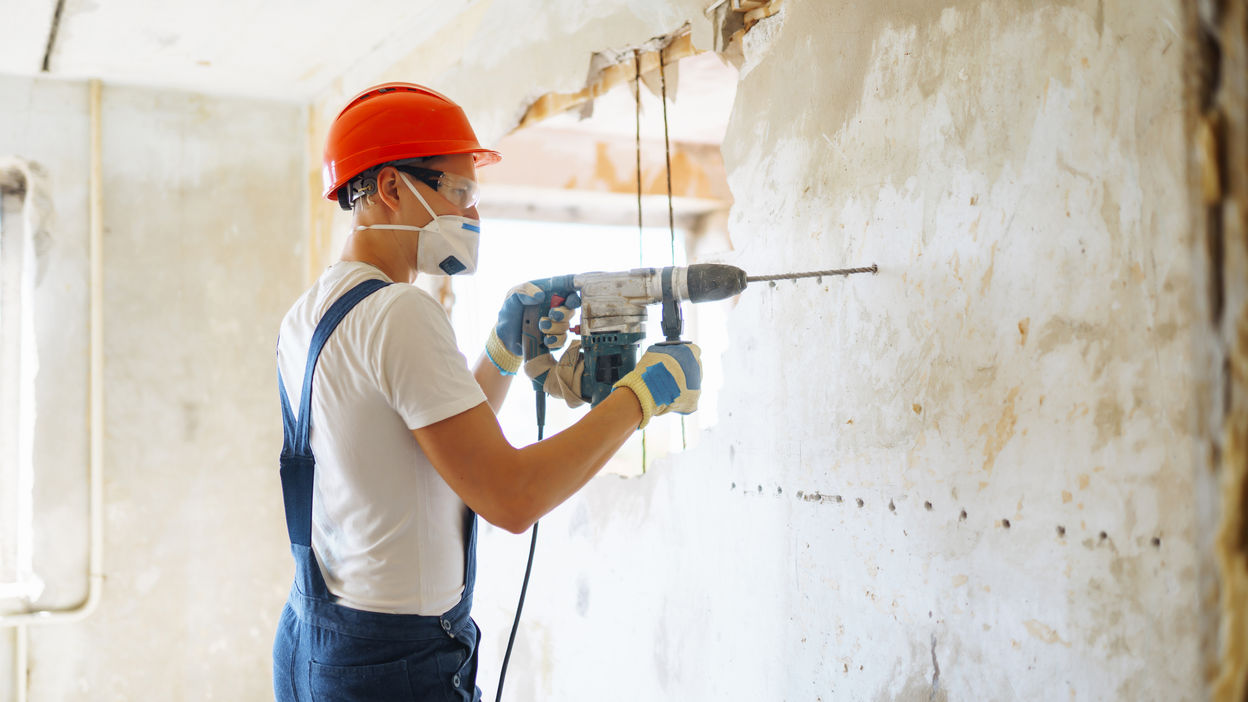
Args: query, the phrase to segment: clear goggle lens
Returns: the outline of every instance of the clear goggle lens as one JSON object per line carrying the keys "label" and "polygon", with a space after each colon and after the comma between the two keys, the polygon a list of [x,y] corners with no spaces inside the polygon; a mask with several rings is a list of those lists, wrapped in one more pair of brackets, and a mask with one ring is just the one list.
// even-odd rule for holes
{"label": "clear goggle lens", "polygon": [[453,205],[462,209],[467,209],[473,207],[480,201],[480,189],[478,183],[471,179],[448,172],[413,166],[397,166],[398,169],[415,177],[437,192],[441,196]]}

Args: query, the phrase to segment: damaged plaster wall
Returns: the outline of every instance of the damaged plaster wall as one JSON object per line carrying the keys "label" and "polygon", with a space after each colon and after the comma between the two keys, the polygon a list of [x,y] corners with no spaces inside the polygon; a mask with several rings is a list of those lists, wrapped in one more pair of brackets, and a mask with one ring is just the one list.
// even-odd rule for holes
{"label": "damaged plaster wall", "polygon": [[1209,333],[1201,349],[1208,353],[1210,367],[1222,369],[1205,406],[1212,418],[1206,425],[1211,471],[1200,473],[1199,548],[1215,552],[1217,567],[1202,569],[1201,597],[1212,605],[1203,609],[1204,651],[1214,683],[1212,697],[1220,702],[1241,700],[1248,696],[1248,529],[1244,528],[1248,501],[1248,407],[1248,280],[1248,8],[1241,3],[1188,3],[1186,29],[1189,35],[1189,120],[1191,128],[1192,201],[1202,204],[1193,220],[1207,247],[1207,319]]}
{"label": "damaged plaster wall", "polygon": [[[786,268],[805,258],[877,262],[880,277],[819,290],[800,288],[743,298],[741,316],[787,320],[802,343],[759,344],[756,353],[786,358],[795,368],[828,368],[824,384],[780,373],[737,388],[741,406],[774,405],[789,420],[736,445],[736,465],[764,480],[775,471],[806,493],[784,516],[795,579],[784,588],[815,626],[784,647],[815,673],[794,692],[833,689],[853,697],[904,698],[948,693],[949,698],[1195,699],[1201,697],[1194,497],[1203,375],[1193,353],[1198,311],[1184,154],[1182,17],[1177,3],[1073,3],[1031,8],[992,2],[940,6],[900,2],[888,7],[793,5],[767,56],[744,78],[725,152],[737,205],[730,228],[748,265]],[[793,65],[811,66],[802,84],[820,87],[786,99],[776,91]],[[763,223],[778,216],[802,236],[779,236]],[[857,30],[831,46],[815,38],[846,25]],[[786,459],[774,468],[749,459],[779,450]],[[788,306],[823,311],[813,318],[781,312]],[[751,366],[736,356],[739,378]]]}
{"label": "damaged plaster wall", "polygon": [[[102,601],[82,622],[29,627],[28,695],[31,700],[271,699],[270,644],[292,572],[283,524],[275,459],[281,442],[273,372],[274,337],[282,314],[301,289],[304,230],[303,152],[304,112],[295,105],[104,85],[102,96],[104,283],[105,504]],[[51,450],[36,459],[37,555],[55,565],[39,568],[49,587],[41,606],[71,606],[84,595],[86,566],[87,466],[85,396],[87,363],[88,87],[80,82],[0,77],[0,153],[37,162],[51,178],[52,218],[44,322],[65,338],[66,360],[58,372],[42,357],[39,393],[53,399],[40,408]],[[0,700],[15,695],[10,632],[4,630]]]}
{"label": "damaged plaster wall", "polygon": [[[1182,15],[1175,1],[1056,3],[786,0],[782,11],[746,34],[740,89],[723,150],[735,202],[729,226],[737,251],[730,261],[756,273],[878,263],[879,276],[750,288],[733,309],[719,424],[692,451],[635,480],[602,478],[547,518],[508,685],[513,699],[1199,699],[1207,683],[1201,649],[1199,578],[1211,556],[1195,546],[1196,474],[1208,461],[1201,445],[1212,373],[1197,350],[1205,309],[1187,195]],[[710,47],[701,3],[603,2],[479,3],[433,45],[325,97],[313,112],[318,134],[347,96],[376,77],[425,81],[462,102],[487,143],[509,128],[538,93],[575,90],[594,50],[627,48],[691,22],[697,47]],[[485,530],[476,611],[484,629],[481,686],[491,695],[528,542]],[[313,258],[333,256],[332,225],[321,220],[312,237]]]}

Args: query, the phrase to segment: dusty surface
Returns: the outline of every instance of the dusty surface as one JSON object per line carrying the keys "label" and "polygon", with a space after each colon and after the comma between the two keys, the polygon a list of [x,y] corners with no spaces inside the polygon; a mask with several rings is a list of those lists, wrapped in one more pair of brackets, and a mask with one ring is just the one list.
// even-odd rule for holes
{"label": "dusty surface", "polygon": [[[509,682],[520,699],[640,699],[1053,699],[1197,699],[1201,693],[1193,474],[1200,462],[1198,403],[1207,382],[1193,356],[1197,295],[1186,193],[1181,17],[1172,2],[1142,8],[1087,1],[1020,10],[1012,3],[790,3],[750,33],[724,153],[735,204],[729,225],[737,264],[758,272],[879,263],[879,276],[751,289],[733,310],[719,425],[692,452],[635,481],[606,479],[548,518],[521,640]],[[515,65],[480,85],[454,85],[487,134],[520,112],[513,80],[527,86],[529,42],[558,43],[563,26],[523,40],[513,35],[466,65]],[[479,611],[487,633],[484,670],[500,659],[524,545],[491,533],[486,539]],[[470,35],[475,46],[494,46],[488,11]],[[604,32],[604,40],[643,42],[648,37]],[[598,652],[606,639],[614,653],[609,669]],[[456,69],[430,72],[435,80],[463,75]]]}

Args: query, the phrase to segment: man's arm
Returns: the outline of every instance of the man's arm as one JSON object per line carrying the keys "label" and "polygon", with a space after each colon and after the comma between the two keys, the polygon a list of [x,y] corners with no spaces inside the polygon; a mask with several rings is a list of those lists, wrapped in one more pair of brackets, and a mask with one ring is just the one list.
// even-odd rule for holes
{"label": "man's arm", "polygon": [[[473,511],[492,523],[517,535],[585,485],[636,430],[643,418],[639,396],[623,388],[615,392],[571,427],[545,440],[519,449],[510,446],[503,434],[489,402],[412,432],[427,457],[442,477]],[[500,375],[486,358],[476,369],[479,383],[482,373]],[[498,402],[507,389],[503,384]],[[492,397],[484,382],[487,398]]]}
{"label": "man's arm", "polygon": [[475,379],[485,395],[490,408],[496,413],[500,410],[509,389],[513,376],[502,374],[490,359],[487,354],[483,352],[476,362],[473,373]]}

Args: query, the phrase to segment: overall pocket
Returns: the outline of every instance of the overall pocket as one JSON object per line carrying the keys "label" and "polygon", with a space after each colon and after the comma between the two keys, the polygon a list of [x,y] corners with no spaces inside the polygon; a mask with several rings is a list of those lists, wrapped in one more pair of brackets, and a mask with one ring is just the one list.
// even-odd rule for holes
{"label": "overall pocket", "polygon": [[371,665],[349,666],[339,666],[310,662],[310,680],[311,696],[316,702],[411,701],[415,699],[410,681],[407,660],[400,660],[391,662]]}

